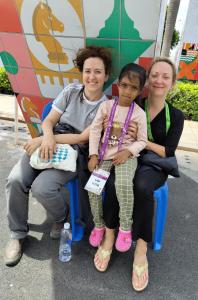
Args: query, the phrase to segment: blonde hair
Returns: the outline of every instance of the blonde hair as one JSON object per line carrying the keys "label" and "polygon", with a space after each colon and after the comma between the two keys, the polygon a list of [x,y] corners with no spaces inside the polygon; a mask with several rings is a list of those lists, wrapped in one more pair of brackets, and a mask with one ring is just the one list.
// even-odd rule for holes
{"label": "blonde hair", "polygon": [[147,77],[149,77],[151,70],[154,65],[159,62],[164,62],[170,65],[172,69],[172,84],[174,85],[176,81],[176,70],[175,65],[169,58],[165,57],[156,57],[153,61],[149,69],[148,70]]}

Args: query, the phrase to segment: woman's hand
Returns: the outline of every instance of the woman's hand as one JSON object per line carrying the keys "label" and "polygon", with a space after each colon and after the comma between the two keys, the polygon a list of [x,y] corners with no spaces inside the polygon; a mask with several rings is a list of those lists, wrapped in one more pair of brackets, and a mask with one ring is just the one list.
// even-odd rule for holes
{"label": "woman's hand", "polygon": [[42,141],[42,137],[38,137],[34,138],[30,140],[29,140],[25,143],[23,147],[25,151],[26,151],[29,156],[31,156],[34,151],[40,146]]}
{"label": "woman's hand", "polygon": [[52,159],[53,157],[53,155],[56,151],[56,142],[55,137],[52,133],[51,135],[44,135],[42,141],[40,148],[39,153],[40,158],[44,160]]}
{"label": "woman's hand", "polygon": [[90,158],[89,162],[88,163],[88,168],[90,172],[94,172],[92,171],[97,168],[99,163],[98,156],[96,155],[92,155]]}
{"label": "woman's hand", "polygon": [[122,164],[126,162],[129,157],[131,156],[131,152],[130,151],[126,149],[127,150],[123,150],[117,153],[116,154],[113,159],[113,164],[116,165]]}
{"label": "woman's hand", "polygon": [[137,138],[138,126],[136,122],[132,121],[131,123],[130,121],[127,131],[127,135],[131,136],[130,137],[135,139],[136,140]]}

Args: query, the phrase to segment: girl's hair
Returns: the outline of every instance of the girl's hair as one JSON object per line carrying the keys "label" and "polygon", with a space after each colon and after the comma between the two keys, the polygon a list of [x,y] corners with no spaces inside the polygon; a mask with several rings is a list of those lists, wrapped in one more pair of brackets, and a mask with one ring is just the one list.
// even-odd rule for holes
{"label": "girl's hair", "polygon": [[176,80],[176,70],[175,65],[169,58],[165,57],[156,57],[153,61],[149,69],[148,68],[148,72],[147,76],[149,77],[151,70],[154,65],[159,62],[165,62],[165,63],[169,64],[172,69],[172,82],[173,86]]}
{"label": "girl's hair", "polygon": [[112,57],[111,53],[109,49],[104,47],[91,45],[84,48],[79,49],[77,53],[76,58],[74,61],[74,64],[78,69],[81,73],[83,70],[83,68],[85,60],[91,57],[93,57],[100,58],[103,62],[105,67],[105,71],[106,75],[109,75],[111,71],[112,65]]}
{"label": "girl's hair", "polygon": [[122,68],[118,79],[119,81],[120,82],[123,78],[127,76],[129,80],[134,79],[132,78],[137,77],[139,78],[140,86],[140,90],[142,90],[145,84],[146,80],[146,70],[141,66],[135,63],[129,63]]}

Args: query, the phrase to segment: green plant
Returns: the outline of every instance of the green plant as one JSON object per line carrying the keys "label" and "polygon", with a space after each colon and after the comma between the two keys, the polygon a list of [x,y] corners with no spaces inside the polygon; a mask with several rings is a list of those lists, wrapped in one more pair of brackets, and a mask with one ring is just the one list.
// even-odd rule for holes
{"label": "green plant", "polygon": [[198,121],[198,84],[194,83],[186,82],[179,82],[179,80],[173,90],[169,93],[168,97],[168,101],[173,104],[173,106],[183,111],[184,115],[185,115],[185,119],[193,120],[194,121]]}
{"label": "green plant", "polygon": [[9,81],[8,76],[4,68],[2,66],[0,69],[0,93],[7,94],[13,94],[13,91],[11,85]]}
{"label": "green plant", "polygon": [[177,31],[174,27],[173,35],[171,43],[171,49],[173,49],[176,45],[177,47],[178,42],[179,44],[180,38],[179,31]]}

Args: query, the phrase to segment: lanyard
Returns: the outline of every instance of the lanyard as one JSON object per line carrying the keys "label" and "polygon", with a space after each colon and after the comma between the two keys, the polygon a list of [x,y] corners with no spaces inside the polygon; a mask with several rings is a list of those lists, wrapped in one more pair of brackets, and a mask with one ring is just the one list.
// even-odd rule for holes
{"label": "lanyard", "polygon": [[[149,141],[154,141],[151,129],[150,120],[150,115],[148,109],[148,102],[146,99],[145,104],[145,108],[147,120],[147,129],[148,137]],[[165,101],[165,108],[166,124],[166,135],[170,127],[170,113],[168,104]]]}
{"label": "lanyard", "polygon": [[[101,147],[99,153],[99,157],[100,161],[102,161],[107,147],[110,134],[111,129],[113,124],[113,120],[115,115],[116,108],[118,104],[118,100],[115,100],[115,101],[111,110],[108,122],[108,124],[104,140],[104,142]],[[122,144],[123,140],[128,128],[129,122],[131,118],[134,108],[134,102],[132,102],[129,108],[125,121],[124,126],[122,129],[121,135],[118,141],[118,151],[119,151]]]}

